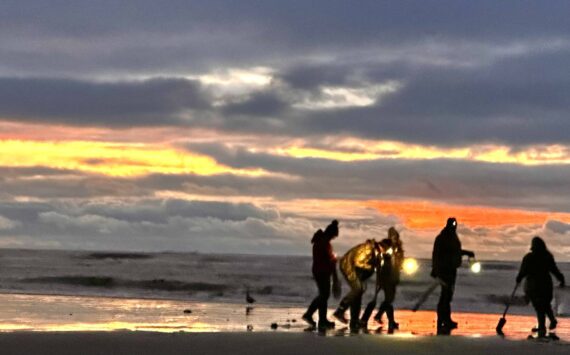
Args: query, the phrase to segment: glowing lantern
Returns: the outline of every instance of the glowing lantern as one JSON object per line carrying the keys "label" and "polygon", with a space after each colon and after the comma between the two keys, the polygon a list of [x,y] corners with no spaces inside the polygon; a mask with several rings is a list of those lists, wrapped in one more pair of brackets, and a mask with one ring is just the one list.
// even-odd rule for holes
{"label": "glowing lantern", "polygon": [[404,261],[403,266],[403,270],[407,275],[411,275],[415,273],[419,268],[419,265],[416,259],[410,258],[406,258]]}
{"label": "glowing lantern", "polygon": [[473,262],[470,268],[473,273],[480,273],[481,269],[481,263],[479,262]]}

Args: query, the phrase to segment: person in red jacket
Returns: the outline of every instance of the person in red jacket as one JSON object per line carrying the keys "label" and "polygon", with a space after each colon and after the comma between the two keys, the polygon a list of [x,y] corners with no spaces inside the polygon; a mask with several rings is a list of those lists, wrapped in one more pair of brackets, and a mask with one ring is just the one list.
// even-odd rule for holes
{"label": "person in red jacket", "polygon": [[332,279],[334,296],[340,295],[340,285],[336,269],[336,259],[330,241],[338,236],[339,232],[337,220],[333,220],[326,228],[324,232],[320,229],[315,233],[311,241],[313,245],[313,260],[312,271],[319,293],[317,297],[312,301],[302,318],[306,322],[313,327],[317,325],[313,319],[313,315],[318,308],[319,317],[318,326],[321,330],[333,328],[335,323],[327,320],[328,299],[330,295],[331,287],[331,277]]}

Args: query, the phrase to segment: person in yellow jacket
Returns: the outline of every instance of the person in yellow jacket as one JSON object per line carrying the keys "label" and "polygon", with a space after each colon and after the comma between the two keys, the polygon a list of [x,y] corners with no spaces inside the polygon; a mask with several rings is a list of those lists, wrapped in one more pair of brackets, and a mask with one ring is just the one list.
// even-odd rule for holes
{"label": "person in yellow jacket", "polygon": [[342,323],[346,324],[348,321],[345,317],[346,310],[350,307],[350,329],[357,330],[362,327],[359,320],[361,307],[362,297],[366,289],[366,280],[380,269],[381,264],[382,246],[373,239],[370,239],[363,243],[356,246],[351,249],[340,259],[339,264],[340,269],[343,275],[350,287],[349,293],[344,296],[333,316]]}

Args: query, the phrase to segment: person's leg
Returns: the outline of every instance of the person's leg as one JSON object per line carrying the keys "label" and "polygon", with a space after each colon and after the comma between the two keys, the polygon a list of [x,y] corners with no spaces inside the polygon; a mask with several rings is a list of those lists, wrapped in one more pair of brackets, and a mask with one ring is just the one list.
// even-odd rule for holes
{"label": "person's leg", "polygon": [[393,302],[395,298],[396,288],[396,284],[388,284],[385,289],[385,298],[383,303],[389,323],[389,329],[398,329],[399,325],[395,322],[394,313]]}
{"label": "person's leg", "polygon": [[352,304],[350,306],[350,325],[351,329],[356,329],[360,328],[360,316],[362,297],[362,292],[361,292],[357,294],[353,300]]}
{"label": "person's leg", "polygon": [[385,300],[386,300],[388,296],[385,287],[382,287],[382,288],[384,295],[384,301],[381,303],[380,303],[378,311],[374,318],[374,320],[378,322],[378,323],[382,323],[382,318],[384,314],[386,311],[386,304]]}
{"label": "person's leg", "polygon": [[345,311],[349,308],[359,292],[360,287],[360,283],[358,279],[355,275],[351,275],[349,278],[343,271],[343,274],[348,284],[349,284],[350,290],[343,298],[334,313],[333,316],[341,322],[345,324],[349,322],[345,317]]}
{"label": "person's leg", "polygon": [[361,327],[360,318],[361,305],[362,301],[362,297],[366,289],[366,284],[364,280],[358,279],[357,287],[355,289],[354,297],[352,302],[350,306],[350,329],[356,330]]}
{"label": "person's leg", "polygon": [[453,298],[454,288],[453,284],[448,283],[441,286],[441,290],[440,297],[437,308],[438,322],[438,327],[443,327],[453,329],[457,327],[457,323],[451,319],[451,309],[450,304]]}
{"label": "person's leg", "polygon": [[318,281],[319,293],[318,301],[319,319],[319,326],[328,326],[330,325],[327,319],[328,297],[329,299],[330,293],[331,283],[329,275],[324,275],[319,277]]}
{"label": "person's leg", "polygon": [[315,297],[310,304],[305,314],[311,316],[315,313],[318,308],[320,297],[320,295],[319,295]]}
{"label": "person's leg", "polygon": [[537,318],[538,326],[537,331],[538,329],[538,337],[542,337],[546,335],[546,328],[545,323],[546,315],[544,303],[540,298],[533,298],[535,297],[531,298],[531,302],[535,310]]}
{"label": "person's leg", "polygon": [[548,303],[548,305],[546,307],[546,314],[549,319],[550,322],[549,329],[552,330],[556,329],[557,325],[557,320],[555,316],[550,303]]}
{"label": "person's leg", "polygon": [[549,329],[552,330],[556,329],[557,325],[557,320],[554,313],[551,305],[553,297],[553,293],[552,292],[548,292],[545,296],[544,301],[544,308],[546,315],[548,318],[550,323],[549,325]]}
{"label": "person's leg", "polygon": [[450,312],[450,303],[451,293],[449,285],[441,285],[441,290],[439,300],[437,306],[437,312],[438,324],[441,324],[448,320]]}
{"label": "person's leg", "polygon": [[318,308],[321,301],[321,287],[319,277],[319,275],[315,274],[314,273],[313,277],[316,283],[319,292],[318,296],[313,299],[308,308],[306,312],[303,314],[302,319],[312,326],[316,326],[316,324],[314,320],[313,321],[313,316],[316,311]]}

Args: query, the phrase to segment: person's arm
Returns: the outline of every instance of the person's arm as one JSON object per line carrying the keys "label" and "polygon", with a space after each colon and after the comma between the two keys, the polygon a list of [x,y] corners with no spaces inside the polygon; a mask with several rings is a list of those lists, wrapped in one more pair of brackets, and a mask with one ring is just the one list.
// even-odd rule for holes
{"label": "person's arm", "polygon": [[337,260],[337,259],[333,251],[332,246],[329,241],[327,248],[327,257],[329,261],[331,264],[335,264]]}
{"label": "person's arm", "polygon": [[329,242],[328,253],[329,261],[331,264],[332,274],[331,272],[332,280],[332,285],[333,297],[336,299],[340,298],[342,290],[341,289],[341,284],[338,276],[337,269],[337,259],[332,249],[332,247]]}
{"label": "person's arm", "polygon": [[527,276],[528,272],[528,256],[525,256],[522,261],[521,266],[519,270],[519,272],[516,278],[516,282],[517,284],[519,283]]}
{"label": "person's arm", "polygon": [[475,253],[473,251],[467,250],[462,249],[461,252],[461,256],[468,256],[468,258],[473,258],[475,257]]}
{"label": "person's arm", "polygon": [[378,293],[382,285],[381,284],[381,274],[383,265],[382,264],[381,254],[379,254],[378,257],[377,261],[376,274],[376,280],[375,291]]}
{"label": "person's arm", "polygon": [[435,240],[432,255],[432,270],[430,275],[435,278],[439,276],[440,267],[441,261],[441,242],[439,237],[438,236]]}
{"label": "person's arm", "polygon": [[400,247],[399,247],[396,252],[394,256],[395,258],[395,267],[399,270],[402,268],[404,259],[404,250]]}
{"label": "person's arm", "polygon": [[558,279],[560,283],[560,287],[565,287],[565,280],[564,276],[560,271],[555,262],[553,257],[552,256],[549,271]]}

